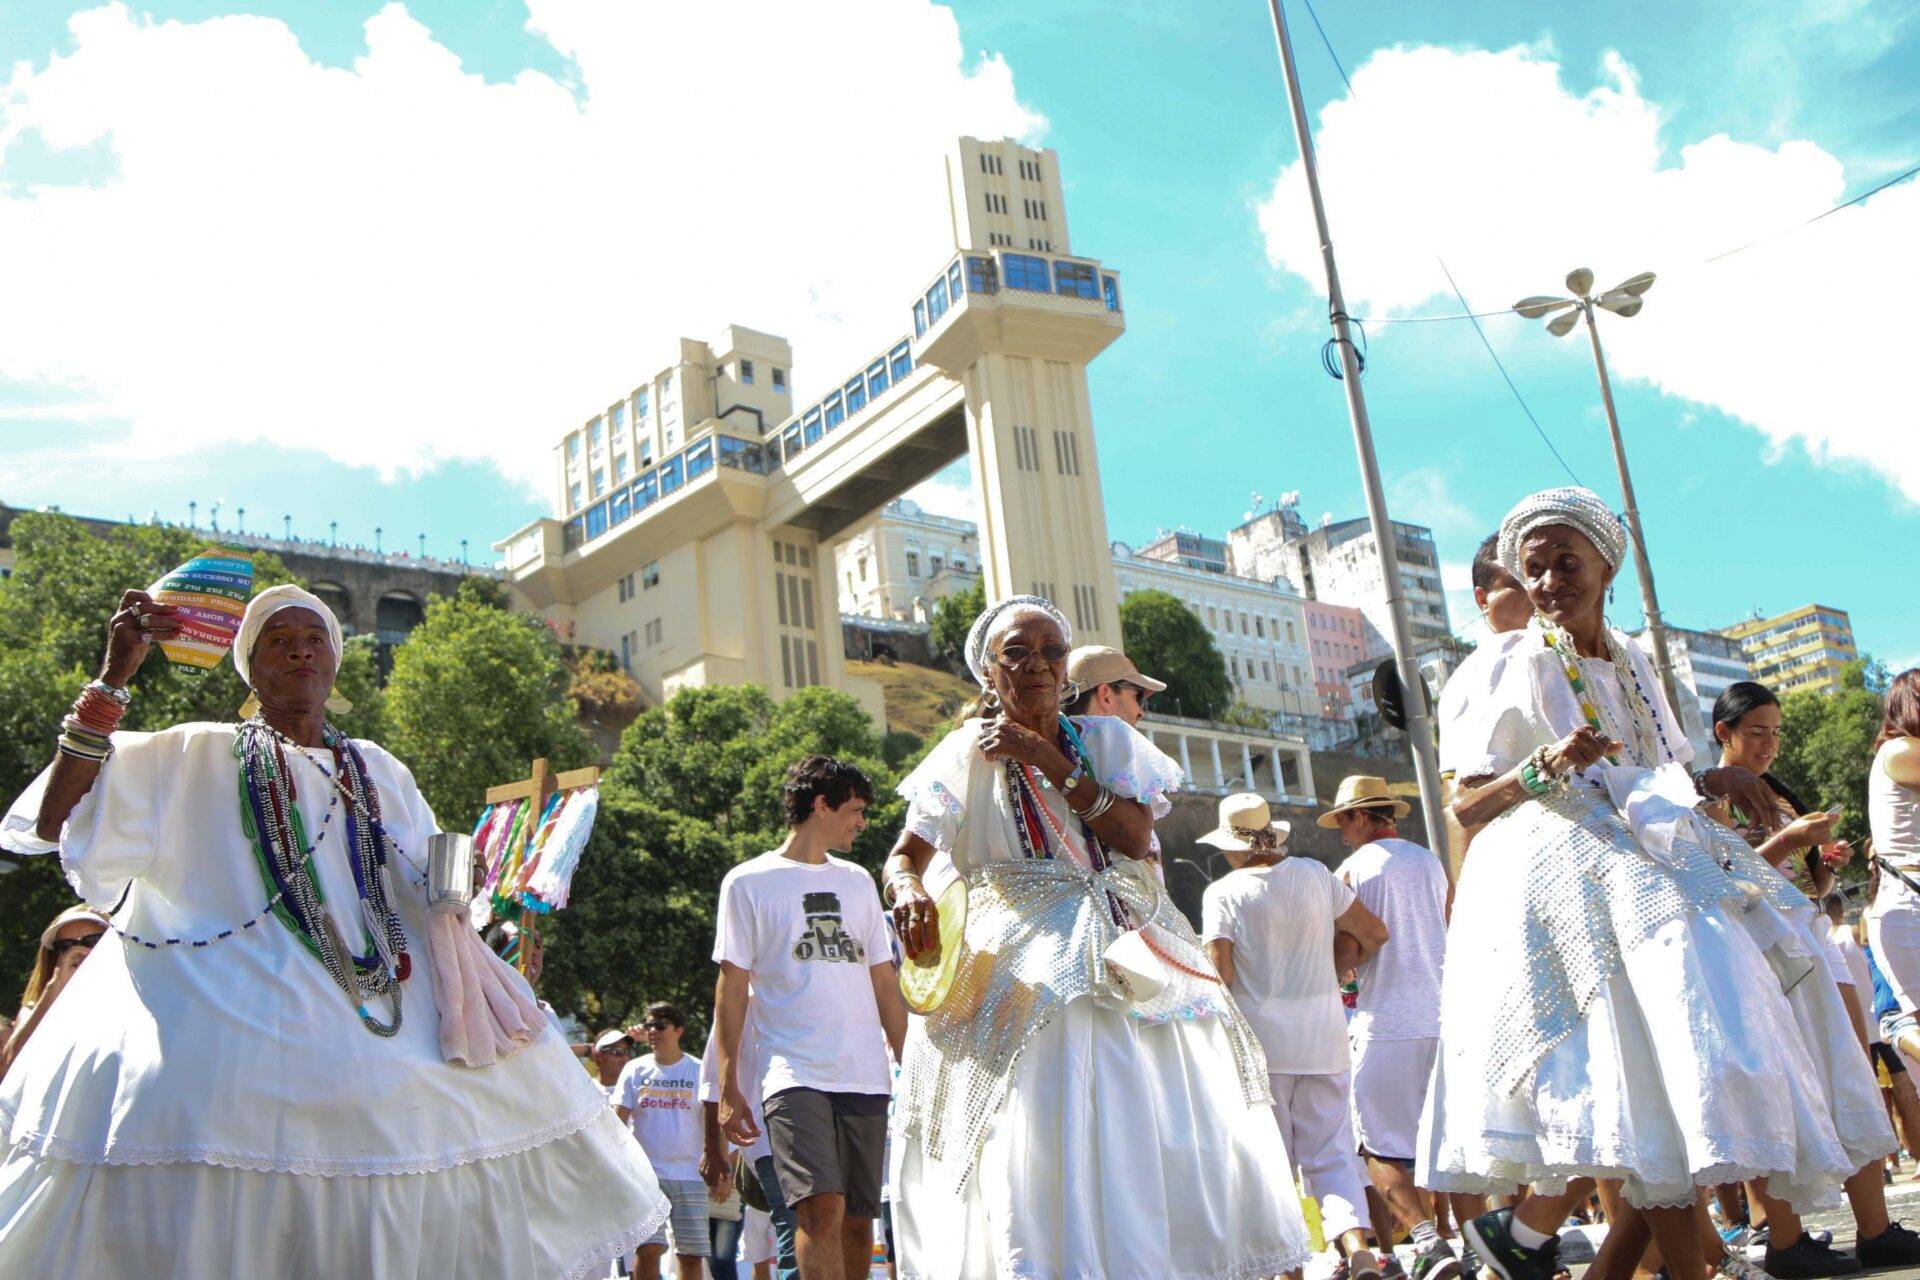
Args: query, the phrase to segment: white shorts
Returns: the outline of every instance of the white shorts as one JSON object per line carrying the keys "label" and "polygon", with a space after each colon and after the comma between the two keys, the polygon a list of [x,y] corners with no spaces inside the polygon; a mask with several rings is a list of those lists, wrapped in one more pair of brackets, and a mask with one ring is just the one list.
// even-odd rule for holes
{"label": "white shorts", "polygon": [[1356,1037],[1352,1038],[1352,1110],[1355,1139],[1362,1153],[1383,1159],[1413,1161],[1417,1150],[1420,1119],[1438,1048],[1438,1037],[1392,1040]]}
{"label": "white shorts", "polygon": [[777,1243],[770,1215],[746,1205],[743,1211],[742,1231],[736,1261],[748,1267],[776,1261]]}
{"label": "white shorts", "polygon": [[1827,973],[1832,981],[1837,985],[1848,986],[1854,985],[1855,979],[1851,970],[1829,931],[1820,928],[1816,928]]}

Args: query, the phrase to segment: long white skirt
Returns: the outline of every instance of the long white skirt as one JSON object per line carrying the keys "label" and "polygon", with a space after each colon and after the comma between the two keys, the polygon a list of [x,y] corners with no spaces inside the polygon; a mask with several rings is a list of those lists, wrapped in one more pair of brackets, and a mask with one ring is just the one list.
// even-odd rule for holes
{"label": "long white skirt", "polygon": [[[1835,1203],[1840,1183],[1858,1167],[1836,1134],[1824,1082],[1811,1057],[1798,1019],[1770,965],[1745,928],[1723,908],[1691,912],[1624,953],[1622,967],[1602,986],[1573,1032],[1548,1051],[1525,1082],[1511,1094],[1491,1088],[1485,1063],[1515,950],[1488,945],[1489,937],[1514,929],[1517,883],[1490,860],[1467,866],[1451,927],[1443,988],[1442,1044],[1422,1119],[1417,1181],[1434,1190],[1498,1194],[1524,1182],[1552,1190],[1579,1176],[1620,1178],[1627,1201],[1641,1207],[1691,1205],[1699,1186],[1767,1176],[1771,1193],[1802,1209]],[[1816,965],[1802,983],[1827,982],[1824,967]]]}
{"label": "long white skirt", "polygon": [[902,1280],[1261,1280],[1299,1266],[1308,1254],[1307,1237],[1284,1144],[1269,1106],[1247,1107],[1225,1031],[1214,1018],[1149,1025],[1083,998],[1068,1005],[1022,1052],[1006,1102],[987,1131],[978,1165],[959,1203],[923,1160],[919,1142],[895,1131],[892,1148],[896,1243]]}
{"label": "long white skirt", "polygon": [[361,1276],[392,1280],[467,1280],[476,1276],[551,1280],[596,1275],[649,1237],[665,1216],[665,1201],[649,1221],[633,1223],[632,1180],[653,1178],[638,1144],[610,1109],[569,1136],[518,1153],[471,1161],[431,1173],[333,1176],[262,1172],[194,1162],[139,1165],[80,1163],[14,1151],[0,1166],[0,1278],[139,1276],[146,1280],[299,1280],[320,1276]]}
{"label": "long white skirt", "polygon": [[[1789,1002],[1819,1081],[1819,1096],[1826,1099],[1838,1140],[1856,1170],[1893,1152],[1897,1144],[1867,1051],[1862,1047],[1844,997],[1825,966],[1820,966],[1788,993]],[[1829,939],[1823,917],[1811,916],[1805,924],[1810,944]]]}

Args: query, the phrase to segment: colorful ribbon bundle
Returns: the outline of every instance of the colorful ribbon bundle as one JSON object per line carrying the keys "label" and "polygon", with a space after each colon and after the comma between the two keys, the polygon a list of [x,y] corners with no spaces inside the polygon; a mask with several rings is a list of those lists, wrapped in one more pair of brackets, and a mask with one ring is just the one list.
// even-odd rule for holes
{"label": "colorful ribbon bundle", "polygon": [[568,905],[572,880],[590,836],[598,805],[598,787],[591,786],[553,794],[536,814],[530,801],[516,800],[486,807],[474,831],[476,857],[488,867],[485,888],[495,917],[512,920],[526,910],[545,915]]}
{"label": "colorful ribbon bundle", "polygon": [[157,603],[174,607],[180,611],[181,629],[174,638],[160,642],[162,650],[171,663],[202,673],[218,665],[232,647],[253,586],[253,565],[241,552],[213,546],[156,581],[148,591]]}

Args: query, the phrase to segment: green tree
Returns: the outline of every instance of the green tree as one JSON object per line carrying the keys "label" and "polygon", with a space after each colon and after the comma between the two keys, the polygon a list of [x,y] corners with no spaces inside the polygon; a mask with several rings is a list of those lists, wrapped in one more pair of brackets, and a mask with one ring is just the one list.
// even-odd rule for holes
{"label": "green tree", "polygon": [[556,639],[536,617],[507,612],[457,596],[430,600],[422,621],[396,650],[384,698],[385,745],[409,767],[444,828],[459,831],[477,819],[487,787],[524,778],[534,757],[547,757],[556,770],[575,768],[587,762],[589,752],[567,695],[569,677]]}
{"label": "green tree", "polygon": [[929,643],[934,653],[948,662],[958,671],[965,671],[965,644],[972,625],[986,607],[983,580],[968,588],[940,599],[935,604],[930,624]]}
{"label": "green tree", "polygon": [[719,883],[731,866],[777,846],[786,835],[780,788],[786,769],[801,756],[824,753],[854,762],[866,773],[877,791],[868,826],[852,852],[855,859],[876,870],[898,833],[905,804],[892,791],[899,774],[885,762],[880,737],[856,699],[814,686],[777,703],[758,686],[687,688],[629,725],[602,783],[602,808],[574,884],[572,904],[544,925],[547,942],[542,991],[558,1008],[576,1013],[594,1026],[622,1023],[656,998],[680,1001],[703,1027],[711,1005],[714,974],[710,961]]}
{"label": "green tree", "polygon": [[1177,598],[1160,590],[1145,590],[1128,595],[1120,605],[1123,649],[1138,669],[1167,684],[1167,690],[1153,698],[1156,709],[1200,719],[1219,719],[1235,700],[1225,663],[1203,621]]}
{"label": "green tree", "polygon": [[1826,809],[1838,807],[1845,809],[1838,828],[1840,837],[1860,844],[1870,834],[1866,809],[1866,793],[1873,748],[1883,715],[1883,699],[1868,683],[1883,668],[1865,656],[1844,669],[1839,691],[1832,693],[1803,692],[1788,694],[1782,701],[1783,742],[1773,770],[1808,805]]}
{"label": "green tree", "polygon": [[[12,575],[0,585],[0,805],[10,803],[52,759],[59,722],[85,682],[97,674],[105,647],[107,623],[127,588],[143,589],[211,544],[206,534],[165,526],[121,526],[97,533],[75,519],[54,512],[16,516],[8,529],[15,556]],[[173,665],[156,652],[132,681],[133,701],[122,724],[125,729],[151,731],[191,720],[233,721],[247,693],[230,661],[205,673]],[[0,913],[0,1005],[16,1001],[46,921],[74,900],[53,856],[24,858],[0,852],[6,911]],[[370,642],[352,641],[343,653],[338,687],[355,705],[354,711],[337,719],[342,728],[364,737],[377,731],[380,703],[374,684]],[[254,564],[256,589],[294,580],[278,556],[256,551],[244,553]]]}

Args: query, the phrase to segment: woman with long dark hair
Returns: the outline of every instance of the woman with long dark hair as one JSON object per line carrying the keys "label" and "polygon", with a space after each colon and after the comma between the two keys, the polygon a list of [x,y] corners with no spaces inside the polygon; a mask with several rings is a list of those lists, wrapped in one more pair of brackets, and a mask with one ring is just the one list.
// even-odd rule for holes
{"label": "woman with long dark hair", "polygon": [[1920,667],[1900,672],[1889,689],[1867,783],[1868,811],[1875,865],[1881,874],[1879,890],[1866,916],[1871,948],[1900,1008],[1886,1029],[1888,1038],[1911,1052],[1920,1048],[1920,1031],[1916,1031],[1916,1011],[1920,1011]]}
{"label": "woman with long dark hair", "polygon": [[1882,1265],[1920,1260],[1920,1236],[1889,1220],[1879,1163],[1896,1145],[1868,1058],[1865,1037],[1850,1008],[1854,976],[1811,903],[1834,885],[1834,869],[1852,855],[1845,841],[1826,843],[1839,814],[1810,808],[1772,770],[1781,748],[1782,710],[1774,692],[1756,681],[1733,683],[1715,702],[1713,731],[1720,748],[1720,766],[1746,769],[1758,777],[1774,810],[1773,832],[1764,835],[1738,803],[1724,800],[1708,807],[1707,813],[1745,835],[1756,851],[1811,897],[1806,912],[1794,914],[1824,964],[1787,994],[1817,1073],[1840,1141],[1858,1168],[1844,1185],[1856,1220],[1858,1263],[1804,1232],[1795,1209],[1769,1193],[1765,1178],[1748,1183],[1749,1198],[1764,1207],[1769,1234],[1764,1269],[1777,1280],[1807,1280],[1851,1272],[1867,1261]]}

